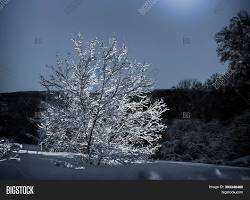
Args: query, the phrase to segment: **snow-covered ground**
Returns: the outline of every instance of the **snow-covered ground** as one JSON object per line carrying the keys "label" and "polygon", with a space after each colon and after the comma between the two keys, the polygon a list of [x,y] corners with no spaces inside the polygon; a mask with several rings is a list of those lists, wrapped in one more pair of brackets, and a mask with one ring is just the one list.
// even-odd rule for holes
{"label": "snow-covered ground", "polygon": [[108,166],[96,167],[82,167],[77,158],[79,158],[79,154],[67,153],[62,152],[56,153],[46,152],[42,152],[31,146],[24,146],[24,148],[17,153],[20,160],[4,160],[0,162],[0,179],[11,179],[60,180],[137,180],[209,180],[223,179],[228,180],[250,180],[250,169],[248,168],[222,166],[206,164],[182,162],[162,161],[155,161],[144,164],[133,164],[124,166],[106,167]]}

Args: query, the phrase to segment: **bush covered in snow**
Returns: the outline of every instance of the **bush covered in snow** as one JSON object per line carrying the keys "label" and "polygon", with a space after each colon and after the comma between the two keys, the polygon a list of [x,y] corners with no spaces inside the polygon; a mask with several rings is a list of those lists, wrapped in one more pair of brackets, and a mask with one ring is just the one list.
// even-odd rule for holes
{"label": "bush covered in snow", "polygon": [[11,141],[4,139],[0,139],[0,160],[4,159],[8,159],[12,157],[15,157],[16,155],[15,151],[18,151],[21,147],[22,146],[16,143],[12,143]]}
{"label": "bush covered in snow", "polygon": [[249,125],[250,117],[250,112],[244,112],[233,120],[229,122],[225,122],[215,121],[205,122],[201,120],[196,119],[186,120],[176,120],[169,126],[168,135],[162,146],[157,154],[157,157],[164,160],[191,161],[200,162],[220,164],[232,164],[229,162],[240,157],[249,155],[250,149],[250,123]]}

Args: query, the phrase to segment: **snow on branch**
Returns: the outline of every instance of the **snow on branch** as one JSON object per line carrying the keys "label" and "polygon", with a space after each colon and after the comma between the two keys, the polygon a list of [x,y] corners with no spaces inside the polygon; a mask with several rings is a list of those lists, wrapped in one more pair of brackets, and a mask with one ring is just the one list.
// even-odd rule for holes
{"label": "snow on branch", "polygon": [[88,161],[98,165],[102,160],[117,159],[122,160],[122,158],[135,160],[145,158],[152,154],[158,146],[157,143],[161,136],[159,132],[165,131],[166,127],[161,120],[161,116],[167,109],[163,100],[152,102],[149,95],[153,87],[153,81],[149,75],[149,71],[150,65],[146,63],[141,63],[135,60],[131,60],[128,55],[128,50],[125,45],[119,46],[116,38],[110,38],[108,45],[96,39],[83,45],[83,37],[80,34],[72,40],[76,56],[62,58],[58,56],[56,67],[51,67],[52,73],[48,78],[41,76],[41,84],[51,91],[56,91],[53,99],[43,104],[44,108],[40,122],[41,144],[43,148],[52,151],[66,151],[88,154]]}

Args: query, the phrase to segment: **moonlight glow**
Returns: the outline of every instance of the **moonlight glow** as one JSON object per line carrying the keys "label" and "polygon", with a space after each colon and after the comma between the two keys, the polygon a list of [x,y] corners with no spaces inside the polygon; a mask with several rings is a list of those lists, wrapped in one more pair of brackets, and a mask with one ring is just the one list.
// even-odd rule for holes
{"label": "moonlight glow", "polygon": [[172,7],[172,6],[176,8],[176,9],[180,8],[184,8],[189,9],[193,7],[195,7],[195,5],[196,5],[200,2],[197,0],[166,0],[166,4],[167,4]]}
{"label": "moonlight glow", "polygon": [[205,5],[204,1],[196,0],[165,0],[164,4],[168,9],[170,12],[179,14],[184,15],[189,14],[187,15],[192,15],[196,13],[197,13],[203,9],[204,9]]}

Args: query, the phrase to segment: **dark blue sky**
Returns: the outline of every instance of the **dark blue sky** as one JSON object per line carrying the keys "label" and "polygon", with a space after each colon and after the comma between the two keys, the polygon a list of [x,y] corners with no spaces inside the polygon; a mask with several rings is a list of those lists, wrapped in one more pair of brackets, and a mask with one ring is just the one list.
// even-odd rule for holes
{"label": "dark blue sky", "polygon": [[72,51],[71,34],[81,32],[87,41],[96,37],[106,40],[115,33],[116,37],[127,44],[130,56],[141,61],[151,62],[153,68],[158,70],[157,81],[157,88],[169,88],[182,79],[189,78],[196,78],[202,81],[206,80],[210,75],[216,72],[224,72],[226,67],[219,63],[216,53],[216,44],[214,40],[214,34],[222,29],[238,11],[244,9],[250,11],[249,0],[160,0],[143,16],[137,11],[147,0],[24,0],[10,0],[9,3],[0,8],[0,92],[12,91],[41,90],[39,83],[39,74],[46,74],[45,64],[55,64],[56,53],[64,54]]}

